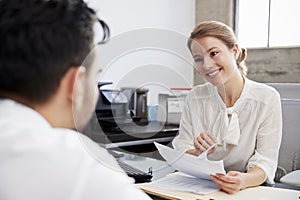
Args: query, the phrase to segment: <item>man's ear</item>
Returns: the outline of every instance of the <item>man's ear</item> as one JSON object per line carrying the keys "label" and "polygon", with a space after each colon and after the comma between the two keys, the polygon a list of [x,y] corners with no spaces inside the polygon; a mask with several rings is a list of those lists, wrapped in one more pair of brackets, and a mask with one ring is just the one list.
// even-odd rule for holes
{"label": "man's ear", "polygon": [[78,66],[80,67],[73,67],[69,69],[71,71],[68,71],[70,77],[69,78],[69,86],[67,91],[68,93],[68,100],[72,101],[70,102],[74,102],[74,100],[76,100],[80,103],[83,99],[84,93],[84,83],[86,76],[86,68],[82,66]]}

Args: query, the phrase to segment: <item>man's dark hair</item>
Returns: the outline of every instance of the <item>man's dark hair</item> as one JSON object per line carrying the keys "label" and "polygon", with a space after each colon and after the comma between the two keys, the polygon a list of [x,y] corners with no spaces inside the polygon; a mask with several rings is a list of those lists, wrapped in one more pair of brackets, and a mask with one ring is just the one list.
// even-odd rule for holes
{"label": "man's dark hair", "polygon": [[[54,94],[60,83],[61,79],[70,67],[80,66],[93,47],[93,38],[94,40],[93,25],[97,18],[95,12],[90,8],[81,0],[0,0],[0,97],[5,97],[8,95],[14,95],[35,103],[41,103],[46,101]],[[104,22],[100,20],[100,24],[106,28],[105,32],[109,31]]]}

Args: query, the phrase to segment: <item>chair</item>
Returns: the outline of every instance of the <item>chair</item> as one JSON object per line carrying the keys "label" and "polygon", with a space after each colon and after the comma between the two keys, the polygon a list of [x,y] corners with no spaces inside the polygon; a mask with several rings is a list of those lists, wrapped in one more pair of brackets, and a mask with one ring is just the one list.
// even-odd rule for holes
{"label": "chair", "polygon": [[282,99],[300,99],[300,83],[265,83],[268,85],[276,89],[280,94]]}
{"label": "chair", "polygon": [[297,182],[295,178],[300,176],[300,117],[300,99],[281,99],[282,107],[283,126],[282,139],[279,155],[278,164],[278,168],[276,173],[275,180],[289,185],[300,187],[300,177]]}
{"label": "chair", "polygon": [[290,185],[299,187],[300,183],[300,178],[299,182],[295,181],[295,177],[299,178],[298,177],[300,172],[300,84],[294,83],[267,83],[276,89],[280,93],[281,97],[282,113],[283,125],[282,140],[280,149],[279,153],[278,166],[275,177],[275,182],[279,182]]}
{"label": "chair", "polygon": [[300,99],[281,99],[282,107],[283,128],[282,139],[279,155],[278,166],[283,167],[286,171],[288,173],[295,170],[300,169],[300,159],[299,161],[300,153]]}

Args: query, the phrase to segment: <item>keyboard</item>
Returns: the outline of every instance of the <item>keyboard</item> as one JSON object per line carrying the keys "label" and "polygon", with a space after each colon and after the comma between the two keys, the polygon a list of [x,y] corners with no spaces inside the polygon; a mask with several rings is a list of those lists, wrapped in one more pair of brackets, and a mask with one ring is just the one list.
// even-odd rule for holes
{"label": "keyboard", "polygon": [[135,182],[135,183],[139,183],[150,182],[152,178],[152,173],[151,168],[148,173],[146,173],[122,161],[118,159],[117,160],[121,168],[125,171],[128,176],[134,178]]}
{"label": "keyboard", "polygon": [[149,172],[147,173],[140,170],[124,162],[120,159],[121,157],[122,159],[123,155],[122,153],[116,153],[115,151],[109,150],[108,151],[111,155],[115,157],[121,168],[125,171],[128,176],[134,178],[135,182],[135,183],[139,183],[150,182],[153,176],[152,175],[152,168],[149,168]]}

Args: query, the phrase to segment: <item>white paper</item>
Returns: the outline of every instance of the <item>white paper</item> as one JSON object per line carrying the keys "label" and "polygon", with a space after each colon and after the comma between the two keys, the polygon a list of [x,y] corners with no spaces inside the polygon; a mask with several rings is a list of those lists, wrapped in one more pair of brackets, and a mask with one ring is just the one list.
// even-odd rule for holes
{"label": "white paper", "polygon": [[207,159],[207,151],[202,153],[201,156],[197,157],[186,153],[185,152],[177,151],[168,147],[155,142],[154,143],[162,157],[174,168],[179,171],[184,173],[198,178],[210,180],[210,175],[222,174],[226,174],[224,167],[223,160],[217,161],[212,161]]}
{"label": "white paper", "polygon": [[209,180],[202,179],[194,177],[177,174],[175,175],[171,175],[153,182],[151,182],[151,185],[162,188],[170,190],[181,191],[190,192],[198,194],[206,194],[214,192],[220,190],[220,189],[213,181]]}

